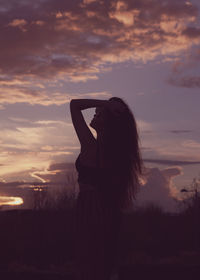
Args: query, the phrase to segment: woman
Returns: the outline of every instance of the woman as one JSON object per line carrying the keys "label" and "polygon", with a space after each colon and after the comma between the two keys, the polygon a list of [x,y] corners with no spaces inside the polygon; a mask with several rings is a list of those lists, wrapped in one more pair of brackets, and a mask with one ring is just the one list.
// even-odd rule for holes
{"label": "woman", "polygon": [[[81,99],[71,100],[70,105],[71,115],[73,124],[81,145],[81,151],[76,161],[76,167],[78,174],[79,191],[76,208],[75,221],[76,255],[76,259],[80,280],[109,280],[116,261],[117,245],[121,216],[121,210],[129,206],[135,196],[136,188],[138,184],[138,177],[141,172],[141,160],[138,142],[138,136],[136,124],[134,117],[128,106],[121,98],[114,97],[107,100]],[[90,124],[91,127],[96,130],[97,138],[93,136],[84,119],[81,110],[96,107],[95,115]]]}

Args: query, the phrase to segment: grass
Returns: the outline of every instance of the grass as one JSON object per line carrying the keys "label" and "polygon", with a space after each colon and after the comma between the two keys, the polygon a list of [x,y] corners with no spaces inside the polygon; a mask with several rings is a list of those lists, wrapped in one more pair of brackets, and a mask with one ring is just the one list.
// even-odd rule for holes
{"label": "grass", "polygon": [[[12,210],[0,212],[0,241],[1,239],[0,262],[1,266],[9,268],[19,274],[23,271],[31,273],[35,275],[43,270],[43,278],[33,277],[40,279],[62,279],[62,275],[73,273],[74,247],[75,241],[73,231],[73,219],[77,194],[61,191],[56,194],[50,193],[44,195],[40,204],[40,208],[29,210]],[[166,265],[171,266],[175,265],[178,266],[191,265],[200,267],[200,257],[198,244],[199,236],[195,240],[194,236],[199,229],[199,224],[196,224],[191,207],[175,215],[166,213],[160,208],[155,205],[150,205],[123,214],[123,216],[118,247],[118,263],[125,276],[127,270],[128,272],[134,274],[130,267],[134,267],[136,272],[141,266],[155,268],[155,266],[163,267],[163,272],[166,268]],[[46,278],[44,270],[48,276],[48,271],[53,275],[60,274],[59,278]],[[131,279],[127,276],[126,280]]]}

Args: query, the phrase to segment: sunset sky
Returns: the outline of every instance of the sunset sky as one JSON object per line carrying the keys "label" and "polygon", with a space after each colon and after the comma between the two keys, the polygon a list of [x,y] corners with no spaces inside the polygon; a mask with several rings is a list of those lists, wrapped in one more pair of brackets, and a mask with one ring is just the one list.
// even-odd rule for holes
{"label": "sunset sky", "polygon": [[[191,1],[177,0],[126,0],[122,1],[112,0],[36,0],[32,1],[16,0],[0,0],[0,113],[1,121],[0,150],[0,195],[14,196],[19,182],[64,182],[67,171],[78,155],[80,147],[71,122],[69,103],[72,98],[85,98],[106,99],[112,96],[122,97],[128,103],[136,118],[140,133],[142,153],[146,167],[151,168],[147,186],[158,195],[157,200],[162,200],[163,191],[170,196],[180,196],[180,187],[190,184],[194,177],[198,177],[200,173],[200,130],[199,126],[200,114],[200,4],[198,0]],[[89,123],[94,111],[92,108],[83,112]],[[16,182],[10,192],[11,182]],[[155,185],[160,189],[155,191]]]}

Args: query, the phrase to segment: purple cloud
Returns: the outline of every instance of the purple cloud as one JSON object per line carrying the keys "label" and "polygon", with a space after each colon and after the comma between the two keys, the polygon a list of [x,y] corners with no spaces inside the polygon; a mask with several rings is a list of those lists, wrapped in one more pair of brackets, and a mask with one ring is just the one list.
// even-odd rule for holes
{"label": "purple cloud", "polygon": [[177,197],[177,191],[174,185],[172,180],[173,178],[182,174],[181,168],[179,167],[173,167],[162,170],[161,170],[157,168],[148,168],[147,170],[146,181],[140,188],[140,190],[137,197],[136,204],[138,206],[142,206],[150,204],[154,204],[161,207],[166,211],[173,212],[177,211],[177,205],[175,201]]}
{"label": "purple cloud", "polygon": [[[113,64],[128,61],[146,61],[155,59],[159,56],[176,56],[189,49],[193,44],[190,37],[195,38],[194,44],[198,44],[200,40],[199,35],[199,30],[194,26],[198,17],[198,8],[188,2],[165,0],[147,0],[133,1],[129,0],[119,1],[111,0],[91,1],[71,0],[67,1],[61,0],[14,1],[2,2],[0,10],[0,22],[1,26],[0,35],[2,39],[0,47],[0,104],[22,102],[37,104],[48,105],[53,103],[59,105],[64,103],[63,93],[57,89],[56,96],[50,91],[45,92],[44,88],[50,87],[50,81],[54,80],[58,85],[61,80],[77,82],[93,79],[98,79],[98,74],[110,70]],[[188,86],[189,82],[184,80],[183,86]]]}
{"label": "purple cloud", "polygon": [[146,1],[91,1],[87,2],[77,1],[59,1],[55,0],[31,2],[25,3],[19,0],[17,4],[14,0],[9,5],[5,2],[2,6],[1,19],[1,30],[0,35],[3,40],[0,47],[0,68],[4,75],[19,76],[37,76],[45,78],[63,73],[73,77],[77,73],[97,73],[105,63],[110,63],[139,58],[152,58],[159,54],[163,44],[165,45],[167,41],[176,49],[175,36],[182,36],[181,31],[179,34],[175,26],[169,31],[166,26],[184,18],[186,22],[197,16],[197,8],[180,1],[160,1],[156,0]]}

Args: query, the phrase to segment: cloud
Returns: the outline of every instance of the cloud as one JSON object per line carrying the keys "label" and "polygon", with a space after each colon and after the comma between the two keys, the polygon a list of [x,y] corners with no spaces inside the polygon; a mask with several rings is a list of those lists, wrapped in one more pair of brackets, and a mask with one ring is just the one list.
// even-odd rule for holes
{"label": "cloud", "polygon": [[144,162],[153,163],[161,164],[171,166],[180,165],[178,166],[191,165],[197,165],[195,164],[199,165],[200,163],[200,161],[185,161],[173,160],[157,159],[143,159]]}
{"label": "cloud", "polygon": [[26,30],[25,25],[26,27],[27,21],[23,19],[14,19],[13,21],[8,24],[8,26],[14,27],[18,27],[19,28],[23,31],[25,32]]}
{"label": "cloud", "polygon": [[170,132],[174,134],[181,134],[190,133],[193,131],[191,130],[171,130]]}
{"label": "cloud", "polygon": [[142,206],[147,205],[152,203],[162,207],[165,211],[174,212],[178,211],[177,210],[177,206],[175,201],[178,197],[177,191],[175,186],[174,185],[172,180],[173,178],[182,174],[182,169],[179,167],[173,167],[161,170],[157,168],[149,168],[147,169],[146,178],[146,183],[140,187],[140,190],[137,197],[136,204],[138,206]]}
{"label": "cloud", "polygon": [[192,27],[188,27],[182,31],[182,34],[192,39],[198,38],[197,39],[200,37],[200,28]]}
{"label": "cloud", "polygon": [[[5,195],[9,195],[13,193],[16,195],[24,196],[23,195],[26,190],[38,185],[46,187],[50,189],[59,191],[60,189],[67,188],[68,191],[75,191],[78,187],[77,178],[77,174],[74,163],[66,162],[61,162],[55,163],[50,163],[48,167],[40,170],[38,169],[29,169],[23,171],[10,174],[10,181],[6,181],[0,182],[0,193]],[[19,180],[19,178],[25,178],[26,176],[26,180]]]}
{"label": "cloud", "polygon": [[[186,55],[181,58],[176,58],[176,59],[172,66],[172,72],[170,76],[167,81],[170,84],[177,87],[180,87],[192,89],[199,88],[200,86],[200,77],[199,73],[200,69],[199,67],[200,57],[200,52],[199,43],[197,46],[192,48],[186,52]],[[199,33],[200,29],[197,31],[196,29],[190,28],[186,31],[188,32],[188,37],[189,35],[191,36],[190,40],[195,42],[194,36],[196,36],[198,41],[200,37],[197,33]]]}
{"label": "cloud", "polygon": [[65,170],[69,170],[69,171],[73,169],[74,168],[74,164],[66,162],[61,162],[63,163],[53,163],[49,166],[48,170],[50,171],[61,170],[61,171]]}
{"label": "cloud", "polygon": [[186,77],[182,77],[170,78],[168,81],[169,83],[173,85],[178,87],[193,88],[199,88],[200,86],[200,76],[184,76]]}
{"label": "cloud", "polygon": [[32,84],[28,87],[29,86],[9,85],[3,85],[2,87],[0,83],[0,104],[6,104],[27,103],[33,105],[39,104],[40,105],[46,106],[55,105],[60,105],[64,104],[69,103],[73,95],[73,98],[93,98],[100,97],[98,98],[106,97],[110,97],[111,95],[110,93],[106,92],[91,92],[79,94],[79,93],[74,94],[68,93],[64,93],[56,91],[56,92],[49,93],[46,89],[42,88],[43,89],[35,88]]}
{"label": "cloud", "polygon": [[[200,162],[199,146],[199,142],[192,139],[192,135],[188,132],[182,132],[188,130],[184,128],[189,126],[185,124],[185,120],[182,124],[182,122],[178,125],[181,129],[181,133],[173,132],[174,136],[172,137],[170,128],[171,124],[170,125],[166,123],[165,125],[168,129],[163,130],[163,123],[152,123],[151,133],[141,133],[142,146],[143,158],[146,159],[162,159],[169,160],[173,159],[173,161]],[[194,127],[192,132],[198,133]],[[177,129],[174,130],[177,131]],[[177,128],[177,123],[176,126]]]}
{"label": "cloud", "polygon": [[14,118],[0,124],[1,131],[0,142],[1,142],[0,149],[0,165],[1,163],[0,176],[5,180],[15,180],[15,176],[19,176],[24,180],[30,180],[35,172],[47,170],[49,164],[53,161],[61,161],[66,160],[70,161],[78,151],[80,147],[73,128],[71,124],[63,121],[45,120],[34,121]]}
{"label": "cloud", "polygon": [[187,148],[195,149],[195,150],[200,148],[200,142],[198,142],[194,140],[186,140],[183,142],[183,146]]}
{"label": "cloud", "polygon": [[129,11],[126,2],[122,1],[117,1],[119,2],[113,3],[115,7],[114,11],[110,12],[109,16],[110,16],[111,20],[113,18],[117,20],[123,24],[128,27],[128,26],[132,26],[134,23],[134,19],[135,15],[137,17],[139,12],[140,11],[136,9],[130,10]]}
{"label": "cloud", "polygon": [[66,186],[69,182],[69,177],[74,175],[75,178],[76,174],[75,167],[73,163],[64,162],[62,163],[52,163],[46,170],[42,171],[37,171],[32,174],[32,176],[39,179],[43,182],[46,182],[52,184],[57,184],[55,183],[62,185],[64,184]]}
{"label": "cloud", "polygon": [[[20,172],[11,173],[9,177],[9,181],[0,181],[0,205],[7,205],[9,201],[11,205],[15,205],[20,202],[21,204],[23,201],[23,207],[28,208],[32,207],[32,201],[34,193],[35,188],[39,186],[40,187],[47,189],[48,193],[54,196],[59,194],[59,192],[65,192],[72,193],[77,192],[78,188],[77,177],[77,173],[75,169],[74,163],[64,162],[55,162],[50,164],[45,168],[26,169]],[[20,178],[24,178],[24,180],[20,180]]]}
{"label": "cloud", "polygon": [[1,22],[2,27],[0,35],[4,39],[0,47],[0,67],[1,71],[4,75],[19,76],[31,76],[47,78],[65,74],[73,79],[86,75],[86,79],[93,78],[101,71],[102,71],[107,63],[114,63],[129,60],[146,60],[153,59],[159,55],[176,54],[189,47],[193,44],[186,35],[187,26],[191,23],[195,23],[198,13],[197,7],[189,5],[182,1],[147,0],[135,1],[128,0],[124,1],[73,1],[55,0],[37,1],[37,4],[29,1],[25,6],[24,1],[19,0],[17,4],[13,1],[9,5],[5,3],[2,6],[3,11]]}
{"label": "cloud", "polygon": [[87,5],[93,3],[97,1],[95,0],[83,0],[83,4]]}
{"label": "cloud", "polygon": [[[0,182],[1,194],[3,191],[6,195],[10,195],[10,192],[23,197],[26,190],[33,186],[39,185],[44,187],[48,186],[48,191],[58,191],[64,189],[70,191],[78,191],[77,177],[77,173],[75,169],[74,163],[66,162],[54,162],[49,164],[49,166],[40,170],[36,169],[28,172],[28,170],[24,171],[24,174],[29,174],[29,178],[25,181],[15,181],[13,180],[17,178],[22,177],[22,174],[16,172],[12,174],[13,181],[10,182]],[[173,212],[177,210],[175,201],[178,197],[177,189],[173,183],[173,178],[182,174],[182,169],[178,166],[174,167],[168,168],[162,170],[155,168],[146,168],[145,184],[141,185],[140,190],[137,196],[136,202],[136,206],[141,206],[153,203],[162,207],[167,211]]]}

